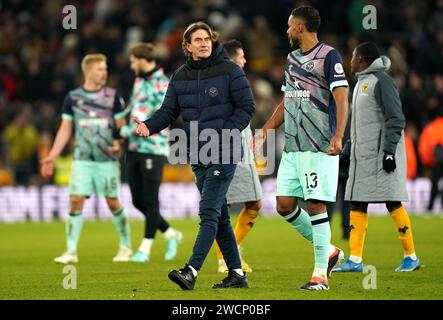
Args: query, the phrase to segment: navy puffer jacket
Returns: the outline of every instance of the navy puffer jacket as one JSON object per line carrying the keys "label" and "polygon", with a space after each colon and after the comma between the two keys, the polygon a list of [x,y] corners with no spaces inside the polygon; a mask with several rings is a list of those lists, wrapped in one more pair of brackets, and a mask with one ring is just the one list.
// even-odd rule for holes
{"label": "navy puffer jacket", "polygon": [[[205,129],[215,129],[218,135],[219,150],[223,152],[229,149],[232,155],[241,148],[241,144],[233,144],[233,139],[222,139],[222,129],[236,129],[240,132],[248,125],[255,109],[253,95],[249,83],[243,70],[236,64],[230,61],[220,42],[216,42],[213,47],[213,51],[210,57],[206,59],[195,61],[191,58],[173,74],[170,82],[161,108],[154,113],[151,118],[144,122],[152,134],[158,133],[169,125],[181,114],[188,140],[188,153],[191,140],[198,141],[198,150],[206,143],[198,140],[200,132]],[[198,131],[190,129],[190,121],[194,121],[193,128],[198,124]],[[194,151],[191,147],[191,158]]]}

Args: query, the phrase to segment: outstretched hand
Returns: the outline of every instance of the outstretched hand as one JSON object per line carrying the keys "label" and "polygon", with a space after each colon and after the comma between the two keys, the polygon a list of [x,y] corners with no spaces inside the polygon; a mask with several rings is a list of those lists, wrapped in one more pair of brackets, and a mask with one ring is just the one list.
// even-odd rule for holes
{"label": "outstretched hand", "polygon": [[132,117],[133,121],[137,124],[137,127],[135,129],[135,134],[142,137],[148,137],[150,134],[150,132],[146,125],[138,119],[134,117]]}

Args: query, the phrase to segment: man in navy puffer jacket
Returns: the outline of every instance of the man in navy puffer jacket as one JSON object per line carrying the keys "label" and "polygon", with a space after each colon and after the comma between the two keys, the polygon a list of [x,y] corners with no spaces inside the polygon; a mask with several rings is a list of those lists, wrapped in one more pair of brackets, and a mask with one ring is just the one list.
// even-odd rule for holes
{"label": "man in navy puffer jacket", "polygon": [[[226,193],[235,171],[236,163],[241,159],[241,132],[249,123],[255,108],[252,92],[244,72],[239,66],[230,61],[222,46],[217,40],[218,35],[204,22],[197,22],[190,25],[184,33],[182,46],[188,57],[186,64],[179,68],[173,75],[161,108],[150,118],[144,122],[134,119],[138,124],[136,131],[140,136],[148,136],[156,133],[169,126],[181,113],[187,137],[188,153],[201,197],[199,208],[200,227],[191,258],[184,268],[171,271],[167,276],[184,290],[193,290],[197,275],[215,239],[217,240],[229,269],[228,276],[212,288],[243,288],[248,287],[246,276],[243,272],[234,234],[230,221],[226,199]],[[206,152],[205,141],[213,144],[218,141],[218,145]]]}

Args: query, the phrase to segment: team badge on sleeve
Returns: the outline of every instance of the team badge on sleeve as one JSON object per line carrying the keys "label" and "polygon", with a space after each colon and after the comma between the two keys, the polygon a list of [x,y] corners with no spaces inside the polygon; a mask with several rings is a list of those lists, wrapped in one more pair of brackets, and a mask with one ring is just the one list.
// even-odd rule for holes
{"label": "team badge on sleeve", "polygon": [[341,74],[345,72],[344,71],[343,67],[341,63],[336,63],[334,67],[334,69],[337,74]]}

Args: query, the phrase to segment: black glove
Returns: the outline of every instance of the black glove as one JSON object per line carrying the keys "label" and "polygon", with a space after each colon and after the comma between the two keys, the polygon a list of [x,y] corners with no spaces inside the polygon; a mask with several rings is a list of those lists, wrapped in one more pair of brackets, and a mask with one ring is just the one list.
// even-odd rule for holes
{"label": "black glove", "polygon": [[386,152],[385,151],[383,158],[383,169],[387,172],[389,173],[395,170],[396,169],[395,156],[396,155]]}

